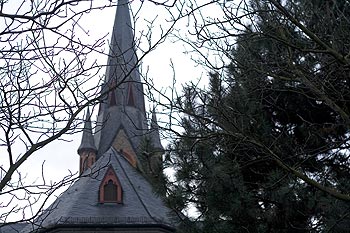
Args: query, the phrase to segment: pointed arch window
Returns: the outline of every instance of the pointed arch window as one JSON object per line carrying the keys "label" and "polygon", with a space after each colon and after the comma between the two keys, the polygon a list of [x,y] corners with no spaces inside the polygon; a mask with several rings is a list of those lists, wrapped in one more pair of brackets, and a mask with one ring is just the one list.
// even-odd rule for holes
{"label": "pointed arch window", "polygon": [[105,175],[100,185],[99,194],[99,202],[102,203],[122,203],[122,188],[118,178],[112,166],[109,166]]}
{"label": "pointed arch window", "polygon": [[85,158],[81,158],[82,162],[81,165],[81,169],[80,170],[82,174],[88,167],[88,159],[86,156]]}
{"label": "pointed arch window", "polygon": [[95,162],[95,159],[96,155],[94,151],[90,149],[83,149],[86,151],[80,151],[80,174],[81,174],[86,170],[89,168],[91,168]]}
{"label": "pointed arch window", "polygon": [[129,83],[128,86],[128,98],[127,105],[130,106],[134,106],[135,108],[135,102],[133,90],[132,85],[132,83]]}
{"label": "pointed arch window", "polygon": [[115,90],[116,86],[116,82],[113,78],[113,80],[111,80],[109,85],[110,91],[108,95],[108,101],[109,107],[114,106],[117,104]]}
{"label": "pointed arch window", "polygon": [[107,184],[105,184],[103,188],[104,188],[104,202],[117,202],[117,198],[118,194],[117,189],[117,185],[115,185],[111,179],[110,179]]}

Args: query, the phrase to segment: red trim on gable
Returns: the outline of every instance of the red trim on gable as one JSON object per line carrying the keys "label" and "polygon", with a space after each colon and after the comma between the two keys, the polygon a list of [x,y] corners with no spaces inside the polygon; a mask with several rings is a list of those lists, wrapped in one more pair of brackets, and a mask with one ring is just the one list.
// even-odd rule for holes
{"label": "red trim on gable", "polygon": [[[106,172],[106,173],[103,179],[100,184],[99,189],[99,202],[102,203],[122,203],[122,188],[118,178],[112,166],[110,165]],[[116,189],[115,198],[111,198],[114,200],[105,200],[105,189],[107,185],[108,185],[111,180],[116,187]]]}
{"label": "red trim on gable", "polygon": [[133,155],[129,153],[125,150],[122,150],[120,151],[122,154],[133,167],[135,168],[137,167],[137,163],[136,159]]}

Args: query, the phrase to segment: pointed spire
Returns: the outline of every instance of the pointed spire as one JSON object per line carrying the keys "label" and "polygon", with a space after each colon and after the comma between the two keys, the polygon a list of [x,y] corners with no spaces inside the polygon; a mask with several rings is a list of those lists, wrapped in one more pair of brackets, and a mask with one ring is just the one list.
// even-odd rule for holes
{"label": "pointed spire", "polygon": [[[134,107],[145,113],[144,95],[140,75],[138,69],[138,62],[136,53],[134,33],[133,26],[130,15],[129,2],[128,0],[119,0],[118,3],[113,29],[112,36],[110,43],[110,48],[106,73],[105,80],[105,85],[115,82],[117,88],[115,93],[116,95],[117,105],[128,105],[129,98],[128,100],[129,85],[133,87]],[[106,87],[101,90],[106,92]]]}
{"label": "pointed spire", "polygon": [[150,137],[153,144],[154,148],[159,150],[164,151],[164,149],[161,143],[160,137],[159,128],[157,121],[155,107],[154,107],[152,112],[152,116],[150,130]]}
{"label": "pointed spire", "polygon": [[84,125],[82,138],[81,143],[78,149],[78,154],[82,154],[80,153],[85,150],[90,150],[95,152],[96,154],[97,150],[94,142],[94,138],[92,133],[91,118],[90,112],[88,107],[87,111]]}
{"label": "pointed spire", "polygon": [[114,23],[112,37],[110,43],[110,48],[107,64],[105,79],[102,89],[102,94],[111,89],[107,87],[113,86],[115,89],[109,93],[100,103],[100,110],[98,114],[95,135],[95,140],[98,150],[97,159],[112,146],[116,136],[121,129],[125,130],[126,135],[129,135],[130,142],[136,153],[140,148],[143,137],[147,131],[145,105],[143,86],[138,68],[138,62],[135,43],[134,32],[129,5],[129,0],[118,0],[118,4]]}
{"label": "pointed spire", "polygon": [[[106,82],[110,82],[117,81],[117,85],[125,79],[125,78],[130,79],[127,76],[131,70],[135,68],[137,62],[135,48],[134,35],[133,30],[133,26],[131,22],[129,6],[128,0],[119,0],[118,3],[113,29],[112,36],[110,44],[110,48],[108,62],[108,66],[106,76]],[[137,79],[133,81],[140,81],[140,76],[136,77],[132,77],[132,79]]]}

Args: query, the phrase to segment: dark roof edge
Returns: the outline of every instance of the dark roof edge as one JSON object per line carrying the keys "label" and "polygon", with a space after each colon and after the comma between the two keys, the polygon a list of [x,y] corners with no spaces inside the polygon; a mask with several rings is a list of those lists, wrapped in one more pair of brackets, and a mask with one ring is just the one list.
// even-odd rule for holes
{"label": "dark roof edge", "polygon": [[173,232],[177,231],[175,230],[177,229],[168,225],[159,223],[151,224],[150,223],[146,224],[114,224],[110,223],[106,224],[98,224],[96,223],[92,224],[80,223],[78,224],[55,224],[55,225],[33,231],[34,232],[38,233],[45,232],[62,228],[93,228],[91,227],[100,228],[150,228],[161,228],[168,231]]}

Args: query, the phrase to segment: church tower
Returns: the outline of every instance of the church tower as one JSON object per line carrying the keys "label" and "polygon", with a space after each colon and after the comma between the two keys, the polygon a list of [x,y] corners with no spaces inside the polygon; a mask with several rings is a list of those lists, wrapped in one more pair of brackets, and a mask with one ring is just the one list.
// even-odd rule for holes
{"label": "church tower", "polygon": [[32,225],[25,228],[22,232],[137,232],[150,232],[154,233],[175,232],[175,225],[171,210],[164,203],[160,196],[154,193],[152,186],[146,178],[140,156],[143,152],[142,146],[145,140],[149,140],[155,150],[152,154],[152,166],[161,166],[162,156],[164,150],[161,144],[155,112],[153,111],[150,127],[147,125],[143,88],[139,72],[134,39],[133,26],[131,22],[129,4],[128,0],[119,0],[116,12],[105,77],[101,92],[104,98],[100,101],[97,118],[97,122],[93,130],[89,109],[86,113],[81,143],[78,149],[80,160],[80,176],[56,201],[39,216]]}
{"label": "church tower", "polygon": [[131,23],[129,6],[127,0],[120,0],[118,6],[115,19],[111,41],[106,73],[102,93],[107,93],[100,104],[97,121],[97,126],[95,132],[95,141],[98,148],[98,158],[112,146],[117,150],[125,154],[134,165],[139,166],[137,156],[140,151],[140,147],[143,136],[146,134],[147,130],[145,106],[143,87],[138,69],[137,58],[135,48],[135,43],[132,23]]}

